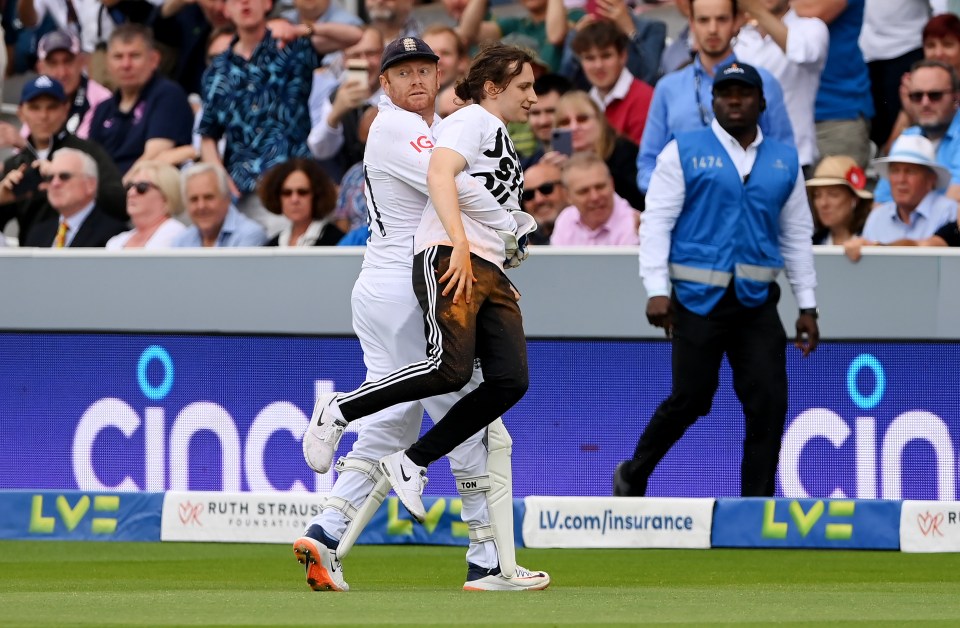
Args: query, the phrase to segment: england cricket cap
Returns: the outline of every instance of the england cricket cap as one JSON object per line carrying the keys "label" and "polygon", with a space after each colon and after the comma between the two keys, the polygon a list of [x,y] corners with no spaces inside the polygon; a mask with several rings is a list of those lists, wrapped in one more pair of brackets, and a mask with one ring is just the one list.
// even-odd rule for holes
{"label": "england cricket cap", "polygon": [[425,42],[418,38],[412,37],[403,37],[395,40],[386,46],[381,61],[380,74],[384,73],[388,68],[402,61],[413,58],[421,58],[431,60],[435,62],[439,61],[439,57]]}
{"label": "england cricket cap", "polygon": [[762,79],[759,73],[753,66],[735,61],[718,68],[715,74],[713,87],[715,89],[729,83],[736,82],[760,89],[762,90],[763,86]]}
{"label": "england cricket cap", "polygon": [[55,30],[44,35],[39,41],[37,47],[37,55],[40,60],[45,60],[49,54],[55,51],[64,50],[69,52],[74,55],[78,55],[81,50],[80,42],[78,38],[68,31],[62,30]]}
{"label": "england cricket cap", "polygon": [[21,95],[20,104],[28,102],[42,96],[49,96],[62,103],[66,101],[65,93],[61,84],[57,81],[46,75],[42,75],[25,84],[22,90]]}

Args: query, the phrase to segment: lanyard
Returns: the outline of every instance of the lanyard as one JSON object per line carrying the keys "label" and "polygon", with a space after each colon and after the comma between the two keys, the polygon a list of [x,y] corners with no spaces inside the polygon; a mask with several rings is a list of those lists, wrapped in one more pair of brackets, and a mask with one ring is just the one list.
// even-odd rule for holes
{"label": "lanyard", "polygon": [[701,96],[702,80],[700,72],[694,67],[695,83],[695,97],[701,122],[704,127],[709,126],[712,116],[708,116],[708,112],[702,101]]}

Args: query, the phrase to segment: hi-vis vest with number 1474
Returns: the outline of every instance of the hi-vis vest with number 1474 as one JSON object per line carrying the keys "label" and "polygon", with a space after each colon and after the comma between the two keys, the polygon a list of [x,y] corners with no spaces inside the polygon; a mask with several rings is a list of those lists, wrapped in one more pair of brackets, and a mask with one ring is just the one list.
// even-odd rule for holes
{"label": "hi-vis vest with number 1474", "polygon": [[678,299],[687,309],[702,315],[708,314],[721,298],[732,280],[739,301],[749,307],[760,306],[767,299],[769,287],[783,268],[784,262],[778,246],[780,214],[797,181],[798,157],[794,148],[765,137],[759,146],[755,163],[746,183],[742,181],[734,164],[710,127],[676,136],[686,189],[684,206],[673,231],[669,260],[670,276]]}

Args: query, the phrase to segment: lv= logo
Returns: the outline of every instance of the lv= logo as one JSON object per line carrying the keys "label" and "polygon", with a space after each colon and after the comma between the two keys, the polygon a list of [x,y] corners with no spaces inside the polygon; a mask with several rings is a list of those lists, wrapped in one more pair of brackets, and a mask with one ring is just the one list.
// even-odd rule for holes
{"label": "lv= logo", "polygon": [[940,527],[944,520],[944,515],[942,512],[934,515],[927,511],[926,513],[917,515],[917,520],[918,526],[923,536],[945,536],[941,530]]}

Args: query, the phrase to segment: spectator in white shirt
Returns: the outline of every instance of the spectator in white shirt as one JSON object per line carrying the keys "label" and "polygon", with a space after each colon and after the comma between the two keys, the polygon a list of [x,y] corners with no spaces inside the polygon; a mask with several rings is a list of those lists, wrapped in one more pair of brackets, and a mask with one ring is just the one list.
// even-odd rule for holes
{"label": "spectator in white shirt", "polygon": [[792,127],[801,164],[808,176],[818,159],[814,112],[814,103],[829,46],[829,32],[825,23],[818,18],[801,18],[791,9],[789,0],[740,0],[739,5],[753,19],[741,29],[733,49],[737,58],[747,63],[767,69],[779,81],[784,93],[784,100]]}

